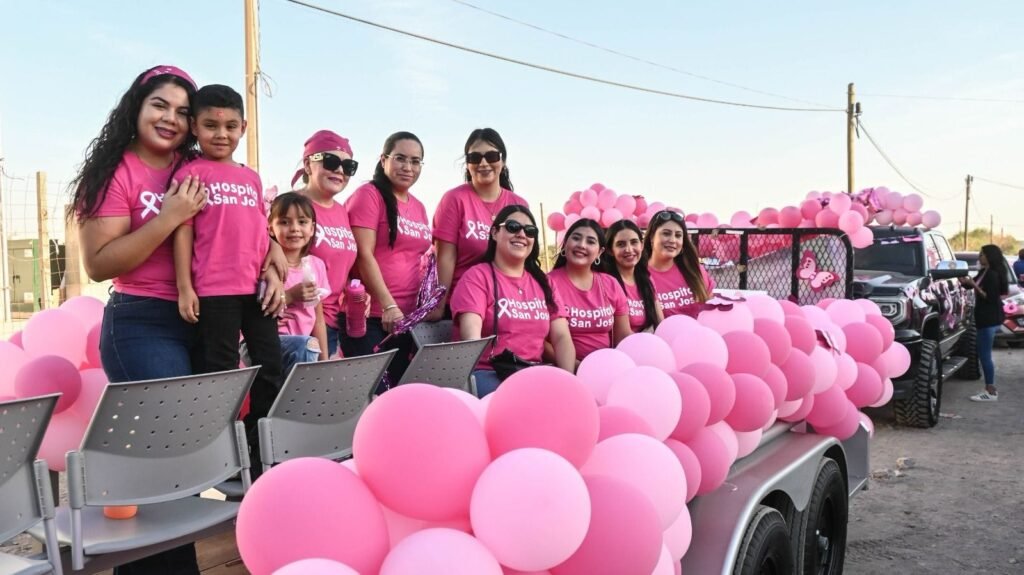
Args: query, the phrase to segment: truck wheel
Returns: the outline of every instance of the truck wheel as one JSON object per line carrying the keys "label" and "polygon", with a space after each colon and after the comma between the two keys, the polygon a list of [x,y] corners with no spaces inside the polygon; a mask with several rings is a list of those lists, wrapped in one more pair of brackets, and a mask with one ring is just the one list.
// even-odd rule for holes
{"label": "truck wheel", "polygon": [[930,340],[922,340],[918,365],[912,367],[915,371],[913,385],[907,397],[893,402],[894,415],[898,424],[906,426],[922,428],[929,428],[937,425],[941,404],[942,382],[940,366],[940,354],[937,342]]}
{"label": "truck wheel", "polygon": [[789,531],[781,513],[775,509],[765,506],[760,506],[748,526],[738,552],[736,564],[733,571],[734,575],[789,575],[795,572],[793,553],[789,538]]}
{"label": "truck wheel", "polygon": [[977,344],[977,328],[975,324],[971,322],[958,342],[954,355],[965,357],[967,361],[957,372],[957,377],[966,380],[975,381],[981,378],[980,362],[978,357]]}
{"label": "truck wheel", "polygon": [[848,498],[847,485],[838,463],[829,457],[821,462],[807,508],[800,514],[799,529],[795,530],[798,549],[796,556],[797,561],[801,563],[803,575],[840,575],[843,570],[847,535],[848,513]]}

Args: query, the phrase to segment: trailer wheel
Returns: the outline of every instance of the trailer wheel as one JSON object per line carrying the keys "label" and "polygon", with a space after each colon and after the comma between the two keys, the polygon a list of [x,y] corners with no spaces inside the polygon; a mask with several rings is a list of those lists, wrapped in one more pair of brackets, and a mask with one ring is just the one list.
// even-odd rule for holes
{"label": "trailer wheel", "polygon": [[842,575],[845,556],[848,519],[848,494],[847,485],[838,463],[830,458],[825,458],[819,466],[818,472],[807,508],[801,514],[798,532],[796,560],[802,565],[802,574],[807,575]]}
{"label": "trailer wheel", "polygon": [[733,575],[789,575],[794,573],[795,564],[787,526],[783,517],[777,509],[761,505],[748,525],[738,553]]}

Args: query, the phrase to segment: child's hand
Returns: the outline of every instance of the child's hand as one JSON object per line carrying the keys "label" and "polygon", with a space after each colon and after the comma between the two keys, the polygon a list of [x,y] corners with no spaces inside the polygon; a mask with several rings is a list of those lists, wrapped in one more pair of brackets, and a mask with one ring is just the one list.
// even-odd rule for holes
{"label": "child's hand", "polygon": [[199,299],[193,288],[188,288],[184,290],[179,290],[178,307],[180,316],[187,322],[194,324],[198,322],[199,316]]}
{"label": "child's hand", "polygon": [[300,282],[294,285],[286,291],[286,303],[289,305],[296,302],[313,302],[319,299],[318,289],[315,283]]}

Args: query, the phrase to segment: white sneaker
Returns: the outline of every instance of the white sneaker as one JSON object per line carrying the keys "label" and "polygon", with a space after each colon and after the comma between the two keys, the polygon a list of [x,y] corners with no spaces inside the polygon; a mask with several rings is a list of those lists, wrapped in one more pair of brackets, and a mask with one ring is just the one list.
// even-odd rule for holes
{"label": "white sneaker", "polygon": [[998,402],[998,394],[991,394],[986,391],[980,393],[972,396],[970,398],[971,401],[980,402]]}

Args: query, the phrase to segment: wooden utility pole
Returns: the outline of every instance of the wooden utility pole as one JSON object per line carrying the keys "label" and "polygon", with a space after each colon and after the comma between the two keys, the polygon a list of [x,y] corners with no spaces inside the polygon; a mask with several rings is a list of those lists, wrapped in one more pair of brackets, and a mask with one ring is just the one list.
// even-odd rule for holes
{"label": "wooden utility pole", "polygon": [[852,195],[856,193],[854,175],[854,148],[856,132],[856,121],[859,106],[855,102],[855,92],[854,83],[848,83],[847,131],[847,192]]}
{"label": "wooden utility pole", "polygon": [[247,148],[247,166],[258,172],[259,168],[258,86],[258,64],[257,60],[259,47],[258,42],[259,34],[255,0],[244,0],[245,76],[247,124],[246,134]]}
{"label": "wooden utility pole", "polygon": [[547,221],[545,217],[543,203],[540,203],[540,223],[542,247],[541,255],[542,255],[544,267],[545,271],[550,271],[551,265],[548,250],[548,246],[546,234],[547,228]]}
{"label": "wooden utility pole", "polygon": [[4,171],[3,168],[3,157],[0,155],[0,277],[0,306],[2,306],[2,312],[0,312],[0,320],[4,323],[10,321],[11,317],[10,309],[11,299],[11,292],[9,287],[10,275],[8,265],[8,252],[6,230],[4,225],[3,206],[3,192],[2,187]]}
{"label": "wooden utility pole", "polygon": [[967,175],[965,179],[966,185],[965,210],[963,237],[963,251],[968,251],[969,218],[969,208],[971,196],[971,185],[973,181],[973,176]]}
{"label": "wooden utility pole", "polygon": [[50,255],[48,231],[48,214],[46,184],[46,172],[36,172],[37,210],[40,262],[40,279],[39,283],[40,297],[40,310],[49,308],[49,300],[51,291],[50,284]]}

